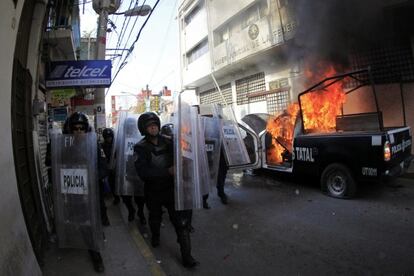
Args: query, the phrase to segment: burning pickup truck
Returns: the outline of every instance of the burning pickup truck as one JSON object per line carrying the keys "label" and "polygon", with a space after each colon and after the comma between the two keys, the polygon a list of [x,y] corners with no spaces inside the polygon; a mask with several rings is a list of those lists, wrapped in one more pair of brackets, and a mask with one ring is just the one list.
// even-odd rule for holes
{"label": "burning pickup truck", "polygon": [[[412,133],[410,128],[406,126],[405,117],[401,126],[396,127],[384,126],[382,111],[379,106],[377,95],[368,70],[361,70],[324,79],[300,94],[298,98],[298,103],[291,104],[284,113],[276,117],[264,114],[250,114],[241,119],[248,127],[244,128],[249,137],[256,137],[246,144],[252,162],[266,169],[291,173],[296,175],[300,174],[318,176],[322,190],[332,197],[341,198],[350,198],[354,196],[357,190],[357,183],[361,181],[380,181],[387,178],[401,175],[408,167],[413,158],[411,154],[412,138]],[[353,113],[347,114],[346,101],[350,93],[354,93],[362,88],[370,93],[374,110],[367,112]],[[247,130],[254,130],[253,134]]]}

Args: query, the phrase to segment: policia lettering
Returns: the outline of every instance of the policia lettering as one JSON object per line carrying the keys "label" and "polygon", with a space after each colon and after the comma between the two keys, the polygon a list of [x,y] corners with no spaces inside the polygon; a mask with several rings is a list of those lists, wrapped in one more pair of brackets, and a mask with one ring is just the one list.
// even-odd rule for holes
{"label": "policia lettering", "polygon": [[295,147],[295,154],[294,158],[299,161],[311,162],[315,162],[313,155],[312,148],[300,147]]}
{"label": "policia lettering", "polygon": [[61,193],[66,194],[75,194],[84,195],[88,194],[87,170],[85,169],[61,169]]}

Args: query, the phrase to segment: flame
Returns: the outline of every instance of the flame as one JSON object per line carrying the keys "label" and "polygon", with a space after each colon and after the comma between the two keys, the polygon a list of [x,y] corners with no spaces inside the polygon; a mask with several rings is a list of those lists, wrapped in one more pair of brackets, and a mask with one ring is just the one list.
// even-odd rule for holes
{"label": "flame", "polygon": [[[331,132],[335,131],[336,123],[336,116],[341,114],[341,108],[346,99],[346,95],[343,90],[341,80],[322,90],[311,92],[301,96],[301,105],[304,125],[305,129],[314,132]],[[293,138],[296,119],[299,112],[299,103],[291,103],[288,107],[282,114],[275,118],[270,119],[267,123],[266,131],[272,136],[272,142],[271,146],[267,148],[267,159],[268,163],[282,163],[284,153],[292,153],[293,143]],[[336,72],[333,66],[328,66],[320,73],[314,73],[314,71],[306,70],[305,75],[308,83],[314,83],[327,77],[335,75]]]}
{"label": "flame", "polygon": [[[335,131],[336,123],[336,116],[341,114],[341,106],[345,103],[346,97],[342,87],[343,85],[341,81],[339,81],[326,88],[328,90],[322,90],[305,94],[301,98],[302,111],[305,129],[315,132],[331,132]],[[336,72],[332,66],[329,66],[319,80],[336,74]],[[314,79],[315,75],[308,70],[305,74],[308,79]]]}
{"label": "flame", "polygon": [[181,127],[181,137],[180,141],[181,149],[184,151],[191,152],[191,146],[188,142],[184,137],[187,137],[191,135],[191,130],[189,125],[184,123],[183,123]]}
{"label": "flame", "polygon": [[[292,148],[293,136],[296,119],[299,109],[299,105],[296,103],[294,103],[289,105],[287,109],[282,114],[275,118],[268,121],[266,129],[268,133],[272,135],[272,144],[267,150],[267,159],[269,163],[282,163],[282,153],[287,150],[291,152]],[[283,142],[283,146],[279,144]]]}

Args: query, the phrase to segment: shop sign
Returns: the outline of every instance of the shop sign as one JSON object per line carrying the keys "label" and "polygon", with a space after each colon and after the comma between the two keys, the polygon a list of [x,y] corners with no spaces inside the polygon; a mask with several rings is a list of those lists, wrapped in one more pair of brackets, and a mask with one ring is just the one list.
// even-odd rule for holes
{"label": "shop sign", "polygon": [[87,87],[109,87],[111,83],[111,60],[83,60],[81,61],[63,61],[51,62],[46,79],[46,88],[64,88]]}

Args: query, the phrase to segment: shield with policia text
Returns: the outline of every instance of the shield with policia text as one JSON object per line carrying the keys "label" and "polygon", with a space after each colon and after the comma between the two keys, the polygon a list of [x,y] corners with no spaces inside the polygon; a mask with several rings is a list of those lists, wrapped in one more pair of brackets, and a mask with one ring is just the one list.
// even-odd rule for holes
{"label": "shield with policia text", "polygon": [[189,104],[185,101],[181,100],[181,95],[176,97],[174,104],[174,143],[174,155],[175,177],[175,206],[176,210],[184,210],[196,208],[201,208],[202,204],[202,192],[200,186],[200,178],[198,174],[197,161],[196,159],[198,154],[197,141],[198,132],[196,128],[197,115],[194,111],[192,112]]}
{"label": "shield with policia text", "polygon": [[97,158],[97,138],[95,132],[88,132],[90,133],[77,135],[61,134],[52,134],[51,147],[52,173],[54,193],[55,222],[59,248],[74,248],[98,250],[103,246],[103,234],[100,216],[99,202],[99,198]]}
{"label": "shield with policia text", "polygon": [[144,183],[139,177],[136,171],[134,161],[134,145],[142,139],[142,137],[138,130],[137,123],[139,115],[135,114],[126,114],[126,116],[121,116],[119,123],[116,146],[118,147],[116,150],[117,154],[116,163],[116,169],[115,194],[119,195],[140,196],[144,196]]}
{"label": "shield with policia text", "polygon": [[220,153],[222,144],[221,129],[222,128],[221,124],[221,120],[218,118],[204,117],[204,116],[200,118],[201,122],[201,127],[203,130],[205,142],[205,151],[207,155],[208,164],[209,168],[209,176],[210,186],[212,187],[216,186],[217,182],[217,177],[218,173]]}
{"label": "shield with policia text", "polygon": [[246,164],[250,163],[250,159],[244,142],[241,135],[240,131],[231,106],[229,106],[224,110],[218,105],[213,105],[213,114],[215,118],[223,118],[222,123],[222,135],[224,151],[225,151],[226,161],[229,166],[234,166]]}

